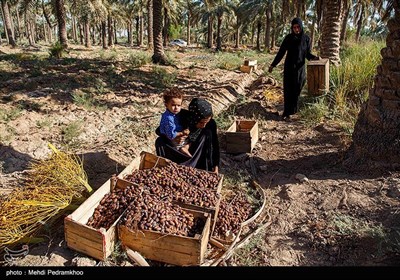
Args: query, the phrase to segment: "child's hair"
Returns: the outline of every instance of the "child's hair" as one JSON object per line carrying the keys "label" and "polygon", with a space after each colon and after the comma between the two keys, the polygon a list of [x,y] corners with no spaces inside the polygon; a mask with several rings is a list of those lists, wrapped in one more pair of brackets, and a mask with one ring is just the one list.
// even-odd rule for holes
{"label": "child's hair", "polygon": [[175,87],[170,89],[166,90],[163,95],[164,103],[168,103],[172,98],[176,98],[183,99],[183,92],[179,89]]}

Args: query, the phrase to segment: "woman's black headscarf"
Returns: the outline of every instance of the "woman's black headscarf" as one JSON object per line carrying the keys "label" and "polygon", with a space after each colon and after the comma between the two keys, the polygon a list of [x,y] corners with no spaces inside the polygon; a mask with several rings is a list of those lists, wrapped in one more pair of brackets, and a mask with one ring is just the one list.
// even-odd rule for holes
{"label": "woman's black headscarf", "polygon": [[209,117],[213,114],[211,105],[207,100],[200,98],[193,98],[189,105],[189,111],[191,112],[190,117],[190,126],[194,126],[201,120]]}
{"label": "woman's black headscarf", "polygon": [[190,132],[189,138],[192,142],[196,140],[201,131],[201,129],[196,128],[197,123],[198,123],[203,119],[207,118],[213,115],[212,107],[210,103],[206,100],[202,98],[193,98],[189,105],[190,116],[189,119],[189,125],[191,133]]}

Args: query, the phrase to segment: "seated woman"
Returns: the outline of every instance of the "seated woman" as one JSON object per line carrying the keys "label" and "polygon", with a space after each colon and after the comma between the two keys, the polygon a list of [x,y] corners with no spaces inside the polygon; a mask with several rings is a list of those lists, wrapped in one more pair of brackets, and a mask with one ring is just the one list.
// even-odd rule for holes
{"label": "seated woman", "polygon": [[[157,155],[171,160],[179,164],[218,173],[218,168],[220,160],[219,142],[217,132],[217,126],[213,116],[212,107],[210,103],[204,99],[200,98],[193,98],[189,105],[189,110],[182,109],[179,114],[182,121],[187,121],[189,126],[190,134],[186,136],[175,137],[172,141],[167,137],[159,132],[158,128],[156,132],[159,136],[155,143]],[[192,156],[191,158],[187,155],[176,149],[173,141],[178,144],[184,141],[188,137],[190,142],[190,146],[189,151]]]}

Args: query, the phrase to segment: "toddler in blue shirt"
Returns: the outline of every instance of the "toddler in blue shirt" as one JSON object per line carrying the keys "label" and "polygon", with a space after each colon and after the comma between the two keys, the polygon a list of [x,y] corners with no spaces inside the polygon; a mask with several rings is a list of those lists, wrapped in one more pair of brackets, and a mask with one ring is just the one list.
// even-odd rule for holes
{"label": "toddler in blue shirt", "polygon": [[[183,98],[183,94],[178,88],[173,88],[164,92],[163,98],[166,108],[165,112],[162,114],[160,124],[160,133],[165,135],[174,143],[172,140],[177,137],[185,136],[189,135],[189,128],[184,129],[180,120],[178,114],[181,110]],[[190,144],[187,137],[184,142],[175,146],[178,150],[192,158],[192,156],[189,151]]]}

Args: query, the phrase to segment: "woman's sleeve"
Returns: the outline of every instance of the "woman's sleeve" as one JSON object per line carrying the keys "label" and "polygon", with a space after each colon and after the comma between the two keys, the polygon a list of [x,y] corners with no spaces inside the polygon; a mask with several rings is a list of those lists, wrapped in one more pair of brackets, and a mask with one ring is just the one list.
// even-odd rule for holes
{"label": "woman's sleeve", "polygon": [[212,160],[213,166],[211,167],[219,166],[220,162],[220,152],[219,141],[217,131],[217,126],[215,121],[213,119],[211,123],[211,120],[210,122],[212,126],[211,128],[212,134]]}
{"label": "woman's sleeve", "polygon": [[283,41],[280,47],[278,52],[273,61],[271,64],[272,67],[276,67],[280,62],[284,56],[286,52],[288,43],[288,37],[286,36]]}

